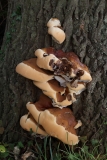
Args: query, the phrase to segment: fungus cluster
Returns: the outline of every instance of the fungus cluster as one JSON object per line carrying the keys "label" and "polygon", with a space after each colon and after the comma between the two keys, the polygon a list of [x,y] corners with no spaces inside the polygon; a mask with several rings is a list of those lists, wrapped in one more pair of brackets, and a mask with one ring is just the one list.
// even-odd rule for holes
{"label": "fungus cluster", "polygon": [[[76,54],[72,52],[65,53],[61,50],[56,50],[55,48],[49,47],[50,48],[36,49],[35,54],[36,58],[32,58],[28,60],[22,62],[18,64],[16,68],[16,72],[27,78],[32,80],[34,85],[41,89],[43,93],[40,97],[38,102],[35,103],[29,102],[26,105],[28,112],[28,114],[21,117],[20,124],[22,128],[28,131],[31,129],[36,133],[46,136],[48,135],[55,137],[59,139],[63,142],[70,145],[76,145],[79,141],[79,136],[77,136],[76,129],[82,125],[82,122],[76,120],[71,110],[68,106],[69,106],[76,101],[76,96],[86,89],[86,84],[92,80],[90,73],[86,65],[82,64]],[[53,29],[61,26],[59,21],[54,18],[49,21],[47,25],[48,27]],[[48,31],[50,34],[49,30]]]}
{"label": "fungus cluster", "polygon": [[[59,139],[65,143],[70,145],[74,145],[78,143],[79,141],[78,137],[76,133],[75,129],[82,125],[80,121],[76,121],[71,110],[68,108],[59,109],[61,108],[55,108],[52,106],[51,99],[44,95],[42,95],[39,100],[38,102],[34,103],[28,102],[26,105],[27,108],[30,114],[22,116],[20,120],[21,127],[29,131],[31,127],[33,131],[39,134],[46,135],[44,136],[49,135],[55,137]],[[37,123],[38,125],[38,130],[37,127]]]}

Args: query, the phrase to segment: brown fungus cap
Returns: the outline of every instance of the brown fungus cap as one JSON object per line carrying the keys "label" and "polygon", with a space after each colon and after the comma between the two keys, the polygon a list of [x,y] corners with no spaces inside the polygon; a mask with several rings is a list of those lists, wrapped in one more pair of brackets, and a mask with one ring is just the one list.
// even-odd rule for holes
{"label": "brown fungus cap", "polygon": [[52,103],[54,107],[58,107],[61,108],[66,107],[72,104],[72,97],[70,92],[68,88],[66,86],[65,91],[64,95],[63,93],[62,95],[61,92],[58,92],[54,93],[56,92],[52,93],[54,92],[49,92],[43,91],[43,93],[52,99]]}
{"label": "brown fungus cap", "polygon": [[66,87],[67,88],[60,86],[60,85],[58,81],[54,79],[52,80],[51,80],[47,82],[42,83],[38,82],[34,82],[35,85],[41,89],[42,89],[43,93],[49,97],[50,98],[51,98],[53,103],[52,103],[54,107],[58,107],[62,108],[72,104],[72,98],[68,88]]}
{"label": "brown fungus cap", "polygon": [[[60,108],[53,108],[51,104],[50,103],[50,99],[47,99],[47,102],[46,102],[48,105],[44,105],[46,104],[42,102],[43,98],[45,99],[46,97],[43,96],[39,101],[34,104],[30,103],[27,104],[27,108],[34,118],[45,130],[48,134],[59,139],[63,142],[67,144],[72,145],[78,144],[79,140],[75,130],[75,125],[76,127],[78,123],[75,119],[71,110],[68,108],[58,109]],[[49,107],[49,103],[50,105]]]}
{"label": "brown fungus cap", "polygon": [[83,82],[90,82],[92,79],[88,68],[85,64],[81,63],[79,59],[75,53],[73,52],[68,52],[67,54],[66,52],[65,59],[66,57],[68,61],[71,62],[72,66],[74,70],[74,72],[79,80]]}
{"label": "brown fungus cap", "polygon": [[[43,94],[42,94],[37,102],[33,103],[32,102],[28,102],[26,105],[26,107],[30,106],[35,105],[36,107],[39,111],[43,111],[50,108],[53,108],[51,99],[45,95]],[[30,113],[31,113],[31,112],[30,111]],[[33,117],[33,114],[32,115]]]}
{"label": "brown fungus cap", "polygon": [[[53,108],[55,109],[50,109],[46,110],[42,113],[40,119],[41,117],[41,121],[42,127],[43,125],[48,134],[59,139],[63,142],[70,145],[74,145],[78,144],[79,140],[75,130],[74,127],[75,127],[77,123],[74,118],[74,117],[71,112],[72,111],[67,108],[60,109],[58,108]],[[45,126],[45,123],[49,125]]]}
{"label": "brown fungus cap", "polygon": [[36,81],[43,82],[47,81],[51,79],[53,79],[53,75],[52,72],[48,71],[49,70],[44,70],[38,67],[36,63],[36,58],[33,58],[22,62],[18,64],[16,68],[16,72],[29,79]]}
{"label": "brown fungus cap", "polygon": [[[54,66],[54,74],[56,75],[60,75],[65,78],[66,78],[67,81],[71,81],[72,79],[73,78],[77,77],[75,78],[77,79],[81,82],[83,82],[87,83],[91,81],[92,79],[92,77],[91,76],[88,68],[85,64],[81,63],[77,55],[73,52],[69,52],[65,53],[61,50],[56,50],[53,48],[49,47],[49,50],[48,48],[46,49],[45,47],[45,50],[49,51],[46,53],[50,54],[54,54],[58,59],[61,59],[59,60],[63,62],[61,63],[56,63]],[[68,80],[67,78],[68,76]],[[71,77],[71,80],[70,79]]]}
{"label": "brown fungus cap", "polygon": [[48,54],[54,54],[56,56],[55,54],[56,52],[55,48],[51,47],[47,47],[49,48],[42,48],[42,50]]}

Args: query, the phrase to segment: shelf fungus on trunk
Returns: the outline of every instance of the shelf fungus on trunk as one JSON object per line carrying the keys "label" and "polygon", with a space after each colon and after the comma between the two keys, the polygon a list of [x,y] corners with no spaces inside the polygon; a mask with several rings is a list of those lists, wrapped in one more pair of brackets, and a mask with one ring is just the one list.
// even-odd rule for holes
{"label": "shelf fungus on trunk", "polygon": [[[54,80],[50,80],[44,83],[34,82],[34,84],[38,86],[41,90],[42,88],[43,93],[52,99],[53,103],[52,103],[54,107],[57,107],[62,108],[72,104],[72,103],[76,101],[76,96],[86,89],[86,84],[92,80],[90,73],[87,66],[81,63],[79,59],[75,53],[71,52],[65,53],[61,50],[55,50],[54,48],[50,47],[49,48],[45,48],[36,50],[35,54],[37,58],[37,64],[41,69],[48,70],[52,71],[54,75]],[[61,86],[64,90],[65,92],[62,94],[58,89]],[[48,89],[51,88],[52,88],[51,83],[51,81],[54,88],[54,91]],[[55,85],[56,87],[57,85],[57,90],[55,90]],[[54,81],[58,81],[57,83]]]}
{"label": "shelf fungus on trunk", "polygon": [[42,89],[43,93],[52,99],[52,103],[54,107],[57,107],[62,108],[72,104],[72,103],[76,101],[76,96],[86,89],[86,84],[92,80],[90,73],[86,65],[82,64],[77,56],[77,55],[72,52],[65,53],[61,50],[55,50],[55,48],[49,47],[50,48],[36,49],[35,54],[36,58],[34,58],[24,61],[17,65],[16,69],[16,73],[17,72],[25,77],[30,79],[33,80],[35,85],[41,89]]}
{"label": "shelf fungus on trunk", "polygon": [[48,33],[52,36],[53,40],[54,40],[58,43],[60,44],[64,42],[62,41],[64,41],[66,36],[65,37],[65,33],[62,28],[61,25],[60,21],[56,18],[52,18],[48,21],[47,25],[48,29]]}
{"label": "shelf fungus on trunk", "polygon": [[[57,50],[57,52],[54,48],[48,47],[50,48],[45,48],[41,49],[41,53],[40,54],[36,54],[39,53],[36,50],[35,54],[37,57],[38,67],[40,67],[44,69],[50,70],[54,72],[54,77],[57,76],[64,78],[66,81],[70,82],[74,82],[76,80],[80,81],[78,82],[83,82],[87,83],[91,81],[92,79],[88,68],[85,64],[81,63],[79,59],[75,53],[71,52],[65,53],[61,50]],[[47,64],[46,65],[46,60],[48,60]],[[43,54],[44,52],[45,56],[44,58]],[[42,66],[45,64],[45,66],[46,67]],[[52,56],[53,53],[53,58]],[[41,55],[41,59],[40,57]]]}
{"label": "shelf fungus on trunk", "polygon": [[[34,103],[28,102],[26,106],[29,111],[38,124],[42,126],[48,135],[52,136],[57,138],[63,142],[70,145],[74,145],[78,144],[79,140],[79,136],[78,138],[75,128],[76,129],[82,125],[81,121],[76,121],[76,120],[71,110],[68,108],[67,107],[62,109],[58,108],[54,108],[52,105],[50,100],[47,96],[43,95],[42,95],[39,100],[38,102]],[[44,103],[45,102],[47,103]]]}
{"label": "shelf fungus on trunk", "polygon": [[52,18],[48,21],[47,26],[48,27],[56,27],[54,26],[58,27],[56,26],[61,27],[61,24],[59,19],[55,18]]}
{"label": "shelf fungus on trunk", "polygon": [[74,92],[77,96],[79,94],[86,89],[86,84],[83,82],[75,82],[73,83],[66,83],[67,87],[68,87],[70,92]]}
{"label": "shelf fungus on trunk", "polygon": [[57,75],[61,75],[67,80],[71,82],[73,81],[74,83],[74,80],[78,80],[79,81],[88,83],[89,82],[92,80],[90,73],[87,67],[87,66],[80,62],[79,58],[72,52],[67,52],[69,53],[64,53],[61,55],[57,57],[63,62],[61,67],[61,65],[59,65],[57,70],[56,73]]}
{"label": "shelf fungus on trunk", "polygon": [[37,57],[37,62],[36,62],[38,66],[39,67],[46,70],[54,71],[54,70],[51,64],[60,63],[60,60],[53,54],[48,54],[44,51],[46,50],[41,49],[37,49],[35,52],[35,56]]}
{"label": "shelf fungus on trunk", "polygon": [[[32,131],[36,133],[37,125],[38,127],[38,131],[37,133],[44,135],[49,135],[55,137],[59,139],[63,142],[67,144],[72,145],[78,144],[79,140],[79,138],[76,133],[76,129],[80,126],[82,125],[81,121],[76,121],[74,116],[71,110],[67,107],[76,101],[76,96],[86,89],[86,85],[92,80],[88,67],[85,64],[81,63],[79,59],[75,53],[71,52],[64,53],[62,50],[55,50],[55,48],[49,47],[50,48],[36,49],[35,54],[36,58],[31,58],[33,59],[26,60],[17,65],[16,70],[16,72],[29,79],[33,80],[34,85],[35,85],[42,90],[43,94],[40,98],[38,102],[34,103],[28,102],[26,105],[27,109],[28,109],[30,114],[22,116],[20,123],[22,127],[23,128],[28,131],[32,128]],[[60,22],[56,20],[56,26],[54,26],[55,27],[60,24]],[[49,21],[49,25],[51,29],[53,26],[53,21],[51,25]]]}
{"label": "shelf fungus on trunk", "polygon": [[62,108],[68,106],[72,104],[72,97],[70,92],[69,91],[68,87],[65,88],[65,87],[60,86],[59,82],[57,80],[53,79],[54,80],[51,80],[47,82],[42,83],[40,82],[34,82],[34,86],[35,85],[42,90],[44,94],[48,96],[48,97],[52,99],[52,103],[54,107],[57,107]]}
{"label": "shelf fungus on trunk", "polygon": [[37,59],[35,58],[31,58],[31,59],[24,61],[20,63],[16,66],[16,72],[27,78],[32,80],[35,81],[43,82],[53,79],[53,75],[54,77],[53,73],[48,70],[45,70],[38,67],[36,63]]}
{"label": "shelf fungus on trunk", "polygon": [[21,127],[26,130],[28,131],[32,131],[36,133],[37,134],[44,135],[42,136],[47,136],[48,135],[41,125],[38,124],[38,123],[33,117],[30,113],[27,114],[21,117],[20,122]]}

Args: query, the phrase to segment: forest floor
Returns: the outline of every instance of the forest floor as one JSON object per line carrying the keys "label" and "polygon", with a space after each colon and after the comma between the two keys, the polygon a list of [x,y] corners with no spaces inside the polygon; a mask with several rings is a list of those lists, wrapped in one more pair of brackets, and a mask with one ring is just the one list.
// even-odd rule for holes
{"label": "forest floor", "polygon": [[79,145],[72,147],[74,146],[69,146],[62,143],[55,139],[56,138],[46,137],[41,139],[39,136],[39,138],[33,134],[27,136],[26,138],[26,142],[22,142],[20,141],[13,143],[1,143],[0,146],[0,158],[2,158],[2,160],[43,160],[107,160],[107,153],[103,154],[102,155],[99,151],[99,147],[101,147],[101,145],[99,141],[95,140],[91,141],[92,142],[85,141],[85,137],[83,138],[79,144]]}

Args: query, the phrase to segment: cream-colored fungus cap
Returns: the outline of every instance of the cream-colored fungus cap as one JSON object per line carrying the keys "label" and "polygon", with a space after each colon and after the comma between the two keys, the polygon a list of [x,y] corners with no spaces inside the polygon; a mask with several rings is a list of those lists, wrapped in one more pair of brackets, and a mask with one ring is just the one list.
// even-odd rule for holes
{"label": "cream-colored fungus cap", "polygon": [[72,103],[73,103],[77,100],[76,97],[76,92],[72,90],[69,89],[70,95],[71,95]]}
{"label": "cream-colored fungus cap", "polygon": [[56,27],[54,26],[60,27],[61,25],[60,20],[56,18],[52,18],[48,21],[47,26],[48,27]]}
{"label": "cream-colored fungus cap", "polygon": [[66,84],[69,89],[70,94],[72,98],[72,102],[73,104],[76,100],[76,95],[78,95],[83,91],[87,88],[86,87],[85,83],[81,82],[76,82],[76,85],[75,83],[76,86],[72,86],[75,85],[71,83],[71,85],[68,81]]}
{"label": "cream-colored fungus cap", "polygon": [[59,82],[56,82],[58,81],[54,79],[47,82],[43,83],[38,82],[34,82],[34,86],[35,85],[41,89],[42,89],[43,93],[47,96],[52,99],[53,103],[52,103],[54,107],[58,107],[62,108],[72,104],[71,92],[70,94],[69,89],[64,87],[60,86]]}
{"label": "cream-colored fungus cap", "polygon": [[76,129],[82,126],[82,121],[80,120],[79,119],[77,123],[74,128],[75,129]]}
{"label": "cream-colored fungus cap", "polygon": [[47,47],[49,48],[42,48],[42,50],[48,54],[54,54],[54,56],[56,52],[55,48],[51,47]]}
{"label": "cream-colored fungus cap", "polygon": [[[80,125],[78,126],[77,125],[78,123],[73,115],[72,111],[68,108],[58,109],[60,108],[53,108],[51,104],[50,103],[50,108],[48,104],[48,109],[47,106],[44,102],[40,101],[44,99],[39,98],[41,99],[39,101],[34,104],[29,102],[26,106],[27,106],[27,108],[34,118],[45,130],[48,134],[59,139],[63,142],[70,145],[74,145],[78,144],[79,140],[79,139],[76,133],[75,128],[76,125],[77,127],[76,127],[77,129]],[[47,104],[49,100],[50,102],[50,99],[46,102]]]}
{"label": "cream-colored fungus cap", "polygon": [[54,76],[50,71],[44,70],[38,67],[36,63],[36,58],[33,58],[22,62],[18,64],[16,68],[16,72],[29,79],[36,81],[43,82],[47,81],[51,79],[53,79]]}
{"label": "cream-colored fungus cap", "polygon": [[[90,83],[88,82],[92,81],[92,76],[91,78],[90,72],[88,72],[84,70],[84,73],[81,77],[80,75],[80,80],[78,81],[83,82]],[[82,69],[82,68],[81,67],[81,69]]]}
{"label": "cream-colored fungus cap", "polygon": [[54,64],[60,61],[54,54],[47,54],[44,50],[40,49],[37,49],[35,52],[35,56],[37,57],[37,61],[36,62],[38,66],[38,67],[48,70],[53,71],[52,63],[53,64]]}
{"label": "cream-colored fungus cap", "polygon": [[48,92],[57,93],[55,92],[60,92],[62,96],[65,92],[65,88],[59,85],[59,82],[57,80],[53,79],[54,80],[50,80],[48,81],[43,83],[34,81],[33,84],[34,82],[34,86],[35,85],[43,91]]}
{"label": "cream-colored fungus cap", "polygon": [[60,44],[64,42],[63,41],[65,40],[65,34],[63,30],[61,29],[63,28],[55,27],[51,27],[49,28],[48,29],[48,34],[52,35],[52,37],[56,42]]}
{"label": "cream-colored fungus cap", "polygon": [[32,116],[30,113],[27,114],[21,117],[20,122],[21,127],[26,130],[29,131],[31,130],[36,133],[39,134],[46,136],[48,135],[45,131],[42,126],[40,126]]}
{"label": "cream-colored fungus cap", "polygon": [[75,53],[71,52],[69,52],[65,54],[65,56],[68,60],[69,61],[70,61],[76,73],[77,77],[79,77],[79,81],[88,83],[89,82],[93,79],[92,78],[90,74],[90,72],[88,68],[85,64],[81,63],[78,57]]}

